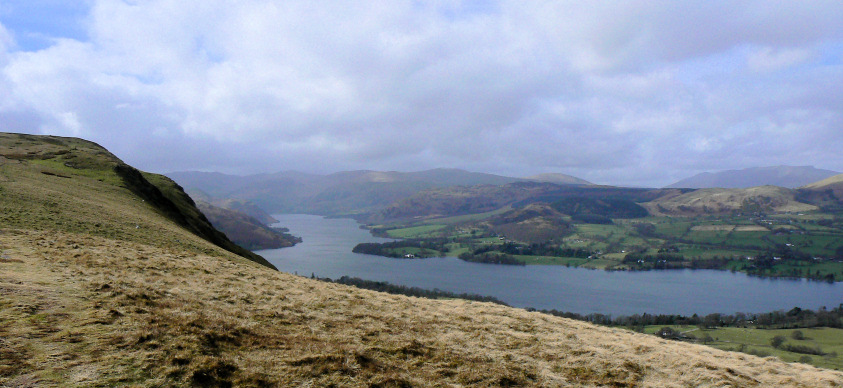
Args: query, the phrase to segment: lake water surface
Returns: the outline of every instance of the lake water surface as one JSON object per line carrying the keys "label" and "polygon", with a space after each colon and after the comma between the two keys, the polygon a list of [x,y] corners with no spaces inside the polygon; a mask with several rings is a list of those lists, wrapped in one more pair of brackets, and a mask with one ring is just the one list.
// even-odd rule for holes
{"label": "lake water surface", "polygon": [[351,219],[329,219],[311,215],[283,215],[273,215],[280,221],[278,225],[288,227],[291,234],[303,237],[303,242],[291,248],[257,251],[281,271],[307,276],[338,278],[344,275],[408,286],[493,296],[513,306],[576,312],[581,314],[598,313],[615,315],[648,314],[696,314],[748,312],[765,312],[790,309],[794,307],[816,309],[822,306],[833,308],[843,303],[843,282],[830,283],[802,280],[757,278],[738,273],[708,270],[685,270],[630,272],[613,272],[554,266],[508,266],[465,262],[452,257],[408,260],[352,253],[351,249],[359,242],[381,242],[390,240],[374,237]]}

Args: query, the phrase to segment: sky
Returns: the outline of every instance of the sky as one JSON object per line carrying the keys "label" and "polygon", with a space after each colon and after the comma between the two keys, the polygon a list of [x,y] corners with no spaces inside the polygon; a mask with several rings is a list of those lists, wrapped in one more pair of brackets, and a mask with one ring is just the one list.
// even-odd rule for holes
{"label": "sky", "polygon": [[136,167],[152,172],[215,171],[239,175],[290,170],[318,173],[363,169],[413,171],[444,167],[512,176],[562,172],[601,184],[659,187],[701,172],[779,165],[811,166],[843,172],[843,1],[565,1],[515,1],[123,0],[0,0],[0,131],[80,137],[97,142]]}

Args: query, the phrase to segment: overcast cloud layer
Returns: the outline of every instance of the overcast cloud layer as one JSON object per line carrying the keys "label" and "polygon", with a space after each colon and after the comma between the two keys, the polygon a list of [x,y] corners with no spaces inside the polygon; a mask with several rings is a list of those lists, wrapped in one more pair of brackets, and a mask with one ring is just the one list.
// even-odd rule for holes
{"label": "overcast cloud layer", "polygon": [[413,171],[441,166],[518,176],[547,172],[567,173],[598,183],[658,187],[699,172],[785,164],[843,170],[843,1],[643,1],[639,2],[525,1],[366,1],[280,1],[92,0],[74,6],[58,0],[0,1],[0,130],[83,137],[100,143],[131,164],[150,171],[204,170],[239,174],[295,170],[321,173],[357,169]]}

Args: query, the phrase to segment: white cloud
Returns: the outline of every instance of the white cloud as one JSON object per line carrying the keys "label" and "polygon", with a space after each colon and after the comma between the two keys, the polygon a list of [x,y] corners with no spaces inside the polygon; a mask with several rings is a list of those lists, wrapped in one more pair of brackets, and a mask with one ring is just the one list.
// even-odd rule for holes
{"label": "white cloud", "polygon": [[[841,164],[843,160],[818,139],[840,127],[842,91],[829,85],[842,78],[843,5],[836,2],[655,2],[585,3],[577,1],[491,2],[478,9],[450,2],[387,1],[376,3],[259,0],[238,2],[154,0],[146,2],[95,1],[86,22],[89,40],[56,39],[51,47],[38,51],[9,53],[10,33],[0,28],[0,115],[43,132],[83,136],[126,153],[125,159],[148,169],[173,170],[216,166],[233,173],[327,166],[342,168],[415,169],[449,166],[500,172],[578,171],[609,183],[664,184],[663,176],[735,163],[761,163],[774,160],[765,152],[741,148],[750,143],[769,149],[799,143],[799,160],[788,161],[783,154],[776,164]],[[166,157],[135,150],[135,144],[155,144],[158,150],[181,150]],[[797,130],[814,134],[815,144],[798,140]]]}

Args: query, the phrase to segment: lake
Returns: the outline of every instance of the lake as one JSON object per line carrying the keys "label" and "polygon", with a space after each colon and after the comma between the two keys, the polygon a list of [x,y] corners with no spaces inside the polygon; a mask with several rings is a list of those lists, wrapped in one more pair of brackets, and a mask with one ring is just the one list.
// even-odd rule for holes
{"label": "lake", "polygon": [[274,215],[280,226],[288,227],[291,234],[303,237],[303,242],[291,248],[257,251],[281,271],[307,276],[338,278],[344,275],[408,286],[493,296],[513,306],[566,311],[582,314],[597,313],[614,315],[651,314],[697,314],[745,312],[749,313],[791,309],[797,307],[817,310],[821,305],[832,309],[843,302],[843,282],[829,283],[796,279],[774,279],[751,277],[744,274],[710,270],[673,270],[669,271],[615,272],[555,266],[510,266],[464,262],[456,258],[398,259],[351,253],[352,247],[361,242],[382,242],[391,240],[374,237],[351,219],[328,219],[317,215]]}

